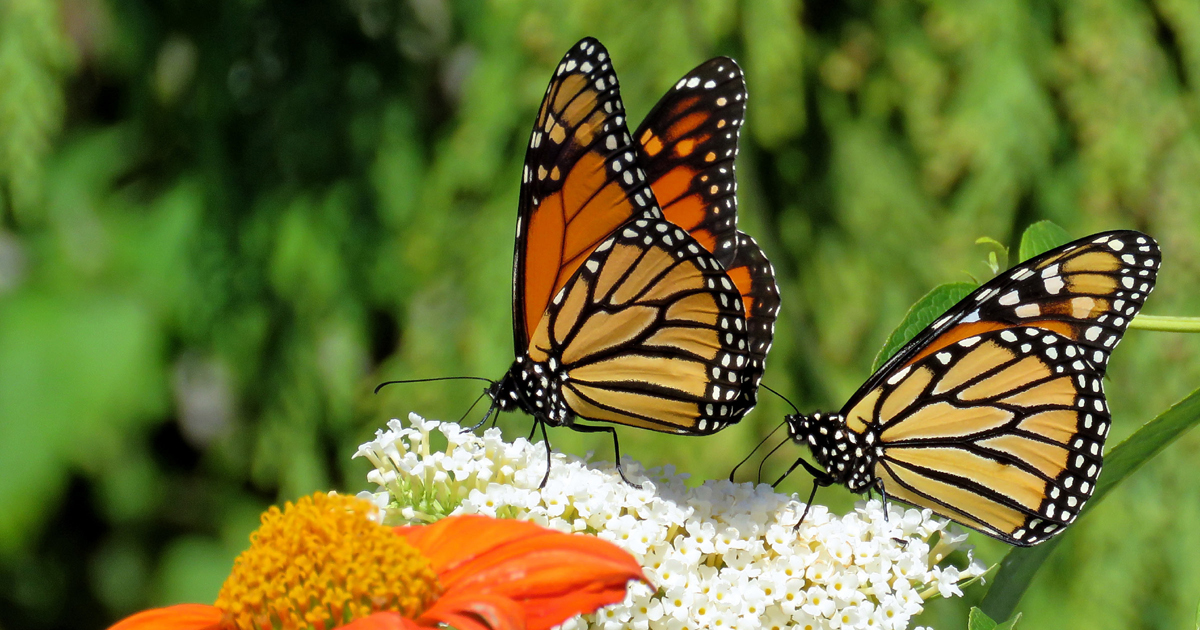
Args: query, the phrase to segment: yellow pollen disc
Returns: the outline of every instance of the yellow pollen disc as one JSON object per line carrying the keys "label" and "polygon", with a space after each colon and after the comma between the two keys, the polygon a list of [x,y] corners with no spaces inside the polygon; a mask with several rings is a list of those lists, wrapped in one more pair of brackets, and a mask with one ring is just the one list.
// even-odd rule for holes
{"label": "yellow pollen disc", "polygon": [[287,504],[282,512],[275,506],[262,515],[262,526],[251,535],[251,547],[239,556],[219,595],[215,606],[224,613],[223,630],[274,630],[331,629],[379,611],[395,611],[414,619],[440,595],[440,585],[427,560],[401,536],[368,518],[375,507],[353,496],[318,494]]}

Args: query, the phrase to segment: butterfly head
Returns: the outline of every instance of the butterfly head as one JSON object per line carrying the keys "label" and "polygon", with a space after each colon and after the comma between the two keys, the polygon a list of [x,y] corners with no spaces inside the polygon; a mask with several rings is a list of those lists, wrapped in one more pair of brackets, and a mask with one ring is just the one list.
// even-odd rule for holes
{"label": "butterfly head", "polygon": [[820,465],[839,483],[844,483],[851,491],[860,492],[867,490],[874,482],[872,471],[878,449],[871,443],[875,441],[847,428],[844,416],[836,413],[816,412],[810,415],[796,414],[786,416],[789,435],[795,442],[807,445]]}
{"label": "butterfly head", "polygon": [[560,393],[564,374],[558,361],[552,358],[547,362],[534,361],[525,355],[515,361],[503,378],[486,390],[496,408],[505,412],[521,410],[552,426],[571,425],[575,417]]}
{"label": "butterfly head", "polygon": [[511,412],[521,407],[521,402],[517,387],[517,380],[514,374],[515,368],[511,369],[501,379],[495,382],[484,391],[492,400],[495,408],[503,412]]}

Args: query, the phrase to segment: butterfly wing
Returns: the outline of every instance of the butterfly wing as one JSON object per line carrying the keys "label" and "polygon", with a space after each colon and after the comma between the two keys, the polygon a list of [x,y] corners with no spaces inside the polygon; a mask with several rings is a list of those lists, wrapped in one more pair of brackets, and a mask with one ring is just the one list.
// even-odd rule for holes
{"label": "butterfly wing", "polygon": [[736,236],[738,240],[734,255],[727,267],[727,273],[741,295],[746,320],[747,340],[749,351],[749,366],[744,374],[745,384],[737,415],[742,416],[756,405],[758,387],[765,369],[765,361],[773,340],[774,328],[780,305],[780,298],[775,279],[773,267],[753,238],[739,231]]}
{"label": "butterfly wing", "polygon": [[528,346],[529,336],[542,317],[549,302],[601,241],[635,215],[654,216],[657,211],[645,180],[645,173],[635,164],[636,153],[626,127],[618,83],[606,50],[596,39],[586,38],[571,48],[556,68],[538,113],[525,158],[520,195],[514,263],[513,296],[514,341],[518,354]]}
{"label": "butterfly wing", "polygon": [[746,332],[735,323],[744,320],[742,300],[738,290],[713,255],[680,228],[661,218],[630,221],[596,248],[565,287],[555,297],[532,337],[530,358],[561,374],[561,395],[575,415],[588,419],[675,433],[709,434],[741,418],[734,415],[750,360]]}
{"label": "butterfly wing", "polygon": [[1014,326],[1034,326],[1054,331],[1088,349],[1088,359],[1103,375],[1111,352],[1155,285],[1162,254],[1153,238],[1135,231],[1122,230],[1095,234],[1056,248],[1013,267],[980,287],[919,333],[870,378],[855,397],[864,395],[897,370],[954,342],[990,330],[998,330]]}
{"label": "butterfly wing", "polygon": [[872,423],[880,454],[873,469],[889,496],[920,506],[1015,545],[1028,546],[1044,540],[1072,522],[1092,493],[1102,464],[1101,452],[1110,424],[1099,372],[1085,357],[1088,349],[1055,332],[1036,327],[1016,327],[967,337],[919,359],[894,374],[846,413],[847,428],[865,428],[864,423]]}
{"label": "butterfly wing", "polygon": [[642,153],[640,160],[667,219],[686,230],[725,266],[729,266],[737,246],[735,161],[738,151],[738,138],[745,114],[746,87],[741,68],[729,57],[717,57],[698,66],[678,81],[654,107],[633,135]]}
{"label": "butterfly wing", "polygon": [[1153,288],[1162,256],[1153,238],[1134,231],[1115,231],[1088,236],[1026,261],[986,283],[921,332],[867,381],[841,411],[846,427],[858,442],[875,433],[878,459],[873,472],[890,495],[930,509],[1015,545],[1031,545],[1047,538],[1072,521],[1093,490],[1109,419],[1101,382],[1111,352]]}

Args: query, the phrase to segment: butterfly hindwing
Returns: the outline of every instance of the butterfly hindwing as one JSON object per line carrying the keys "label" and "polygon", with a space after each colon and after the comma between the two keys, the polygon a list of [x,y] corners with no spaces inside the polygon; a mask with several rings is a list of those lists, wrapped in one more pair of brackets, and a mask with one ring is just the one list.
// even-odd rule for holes
{"label": "butterfly hindwing", "polygon": [[740,293],[714,257],[683,230],[663,219],[641,219],[628,223],[597,247],[550,305],[531,339],[531,358],[557,369],[562,395],[571,411],[583,418],[669,432],[708,435],[741,418],[737,408],[749,359],[747,333],[734,322],[745,321]]}
{"label": "butterfly hindwing", "polygon": [[643,171],[636,162],[636,152],[626,125],[617,79],[606,49],[596,40],[588,37],[572,47],[557,66],[538,113],[530,139],[522,175],[514,266],[514,338],[518,354],[527,346],[530,334],[541,318],[549,302],[601,240],[634,216],[656,216],[657,210]]}
{"label": "butterfly hindwing", "polygon": [[738,242],[734,256],[727,266],[727,273],[741,294],[746,321],[750,363],[745,375],[746,382],[741,407],[743,415],[756,405],[758,387],[765,369],[765,361],[773,340],[775,322],[779,313],[780,299],[773,267],[753,238],[739,231],[737,235]]}
{"label": "butterfly hindwing", "polygon": [[875,434],[882,451],[873,468],[887,495],[924,507],[1013,544],[1034,545],[1073,521],[1092,492],[1102,464],[1101,452],[1110,424],[1100,376],[1084,356],[1088,350],[1055,332],[1033,327],[1015,327],[963,339],[919,360],[893,375],[846,412],[846,428]]}
{"label": "butterfly hindwing", "polygon": [[746,84],[740,67],[729,57],[717,57],[698,66],[678,81],[657,103],[633,135],[642,155],[641,162],[667,219],[689,232],[725,266],[730,266],[737,244],[736,215],[737,211],[735,170],[739,133],[745,116]]}

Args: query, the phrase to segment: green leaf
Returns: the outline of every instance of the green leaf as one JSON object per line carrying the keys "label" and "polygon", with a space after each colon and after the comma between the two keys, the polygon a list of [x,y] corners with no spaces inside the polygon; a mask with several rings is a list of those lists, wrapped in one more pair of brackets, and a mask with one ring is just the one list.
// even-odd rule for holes
{"label": "green leaf", "polygon": [[994,630],[998,624],[980,609],[976,607],[972,607],[969,613],[968,626],[968,630]]}
{"label": "green leaf", "polygon": [[[1094,494],[1084,508],[1083,514],[1095,508],[1110,491],[1160,451],[1188,430],[1200,422],[1200,390],[1196,390],[1151,421],[1109,452]],[[1002,562],[992,586],[981,604],[981,608],[994,618],[1009,618],[1040,567],[1062,539],[1061,535],[1035,547],[1012,549]]]}
{"label": "green leaf", "polygon": [[988,254],[988,265],[994,275],[1008,267],[1009,250],[1006,246],[995,239],[985,236],[977,239],[974,244],[981,245],[987,245],[993,249]]}
{"label": "green leaf", "polygon": [[1022,613],[1018,613],[1007,621],[997,626],[996,630],[1013,630],[1017,625],[1022,617]]}
{"label": "green leaf", "polygon": [[1022,236],[1019,248],[1019,260],[1024,261],[1071,241],[1072,239],[1068,232],[1056,224],[1048,220],[1043,220],[1029,226],[1025,231]]}
{"label": "green leaf", "polygon": [[924,296],[911,307],[901,322],[892,332],[875,358],[872,368],[872,372],[877,370],[906,343],[948,309],[970,294],[977,286],[971,283],[960,282],[939,285]]}

